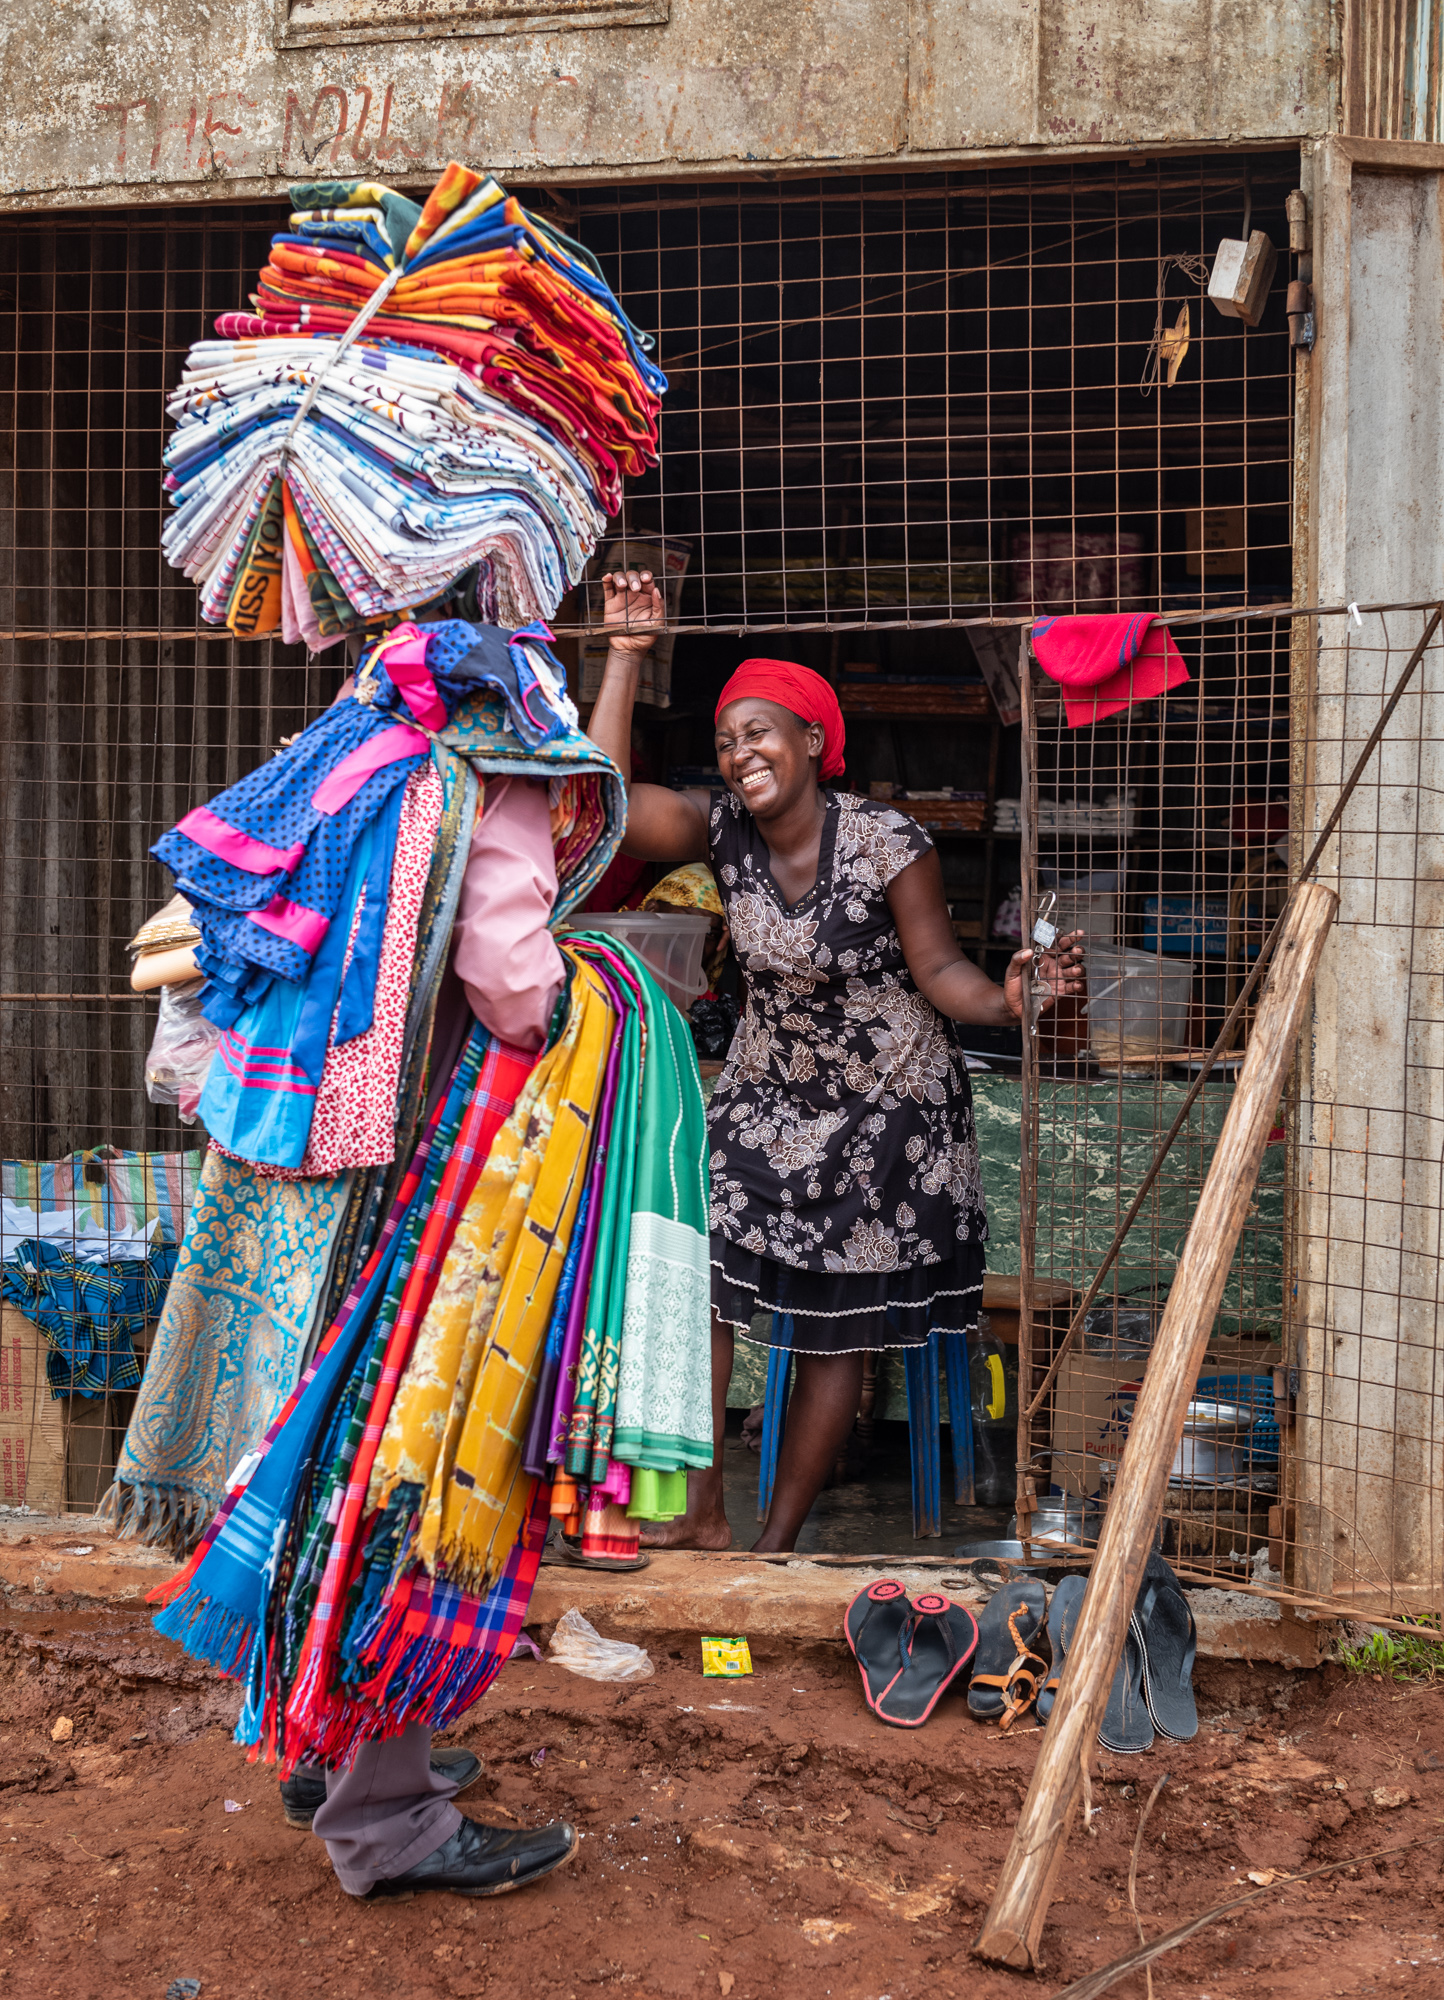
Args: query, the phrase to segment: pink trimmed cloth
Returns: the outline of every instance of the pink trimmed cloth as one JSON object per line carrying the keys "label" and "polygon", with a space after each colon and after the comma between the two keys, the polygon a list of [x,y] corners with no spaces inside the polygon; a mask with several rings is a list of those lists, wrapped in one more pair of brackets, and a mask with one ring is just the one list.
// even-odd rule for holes
{"label": "pink trimmed cloth", "polygon": [[300,1172],[308,1176],[326,1176],[353,1168],[389,1164],[395,1157],[395,1112],[420,915],[443,808],[444,786],[430,759],[407,779],[390,882],[390,896],[378,967],[372,1027],[340,1046],[329,1045],[319,1086],[306,1154]]}
{"label": "pink trimmed cloth", "polygon": [[[371,1028],[337,1047],[334,1020],[315,1100],[305,1155],[299,1169],[247,1163],[260,1178],[286,1180],[329,1176],[355,1168],[390,1164],[395,1155],[395,1111],[421,910],[443,808],[444,786],[430,759],[409,776],[403,797],[376,983]],[[354,914],[346,958],[347,967],[362,911],[359,903]]]}

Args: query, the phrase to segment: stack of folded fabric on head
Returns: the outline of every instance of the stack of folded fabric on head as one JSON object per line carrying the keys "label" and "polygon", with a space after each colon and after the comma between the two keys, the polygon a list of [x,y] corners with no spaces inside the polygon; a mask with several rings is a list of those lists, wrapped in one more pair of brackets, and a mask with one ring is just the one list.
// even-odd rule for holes
{"label": "stack of folded fabric on head", "polygon": [[202,586],[202,617],[249,638],[277,631],[318,651],[364,625],[429,603],[465,577],[468,610],[513,627],[548,615],[581,575],[629,474],[655,462],[663,375],[643,351],[653,343],[629,322],[588,252],[527,211],[494,180],[451,163],[423,207],[374,182],[294,186],[291,223],[274,241],[250,312],[223,313],[213,339],[195,343],[169,410],[178,423],[165,455],[174,512],[162,540],[168,559]]}

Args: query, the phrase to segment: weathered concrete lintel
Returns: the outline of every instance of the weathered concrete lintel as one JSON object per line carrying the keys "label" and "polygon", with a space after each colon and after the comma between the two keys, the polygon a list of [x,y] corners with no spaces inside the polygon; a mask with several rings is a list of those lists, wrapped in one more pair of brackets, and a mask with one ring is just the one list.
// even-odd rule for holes
{"label": "weathered concrete lintel", "polygon": [[[1171,158],[1228,157],[1239,152],[1296,151],[1312,142],[1274,136],[1226,135],[1203,142],[1121,145],[1033,145],[891,155],[842,160],[820,160],[765,167],[737,158],[700,162],[667,159],[580,167],[493,166],[498,178],[517,189],[706,180],[753,183],[762,188],[793,181],[983,169],[1000,165],[1061,165],[1081,161],[1153,160]],[[97,209],[140,209],[169,206],[215,206],[284,199],[298,175],[114,183],[86,190],[84,202],[66,200],[76,191],[63,185],[0,194],[0,214],[89,215]],[[423,196],[434,183],[440,168],[422,175],[385,173],[376,176],[402,192]]]}

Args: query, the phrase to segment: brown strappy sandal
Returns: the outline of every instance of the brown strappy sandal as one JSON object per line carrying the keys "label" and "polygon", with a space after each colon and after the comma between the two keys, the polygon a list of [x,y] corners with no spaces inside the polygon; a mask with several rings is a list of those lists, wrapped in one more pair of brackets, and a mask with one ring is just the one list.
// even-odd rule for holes
{"label": "brown strappy sandal", "polygon": [[967,1696],[969,1709],[979,1719],[998,1722],[1004,1732],[1033,1705],[1047,1665],[1031,1646],[1042,1626],[1047,1605],[1042,1583],[1032,1578],[1009,1583],[994,1593],[979,1620],[979,1639]]}

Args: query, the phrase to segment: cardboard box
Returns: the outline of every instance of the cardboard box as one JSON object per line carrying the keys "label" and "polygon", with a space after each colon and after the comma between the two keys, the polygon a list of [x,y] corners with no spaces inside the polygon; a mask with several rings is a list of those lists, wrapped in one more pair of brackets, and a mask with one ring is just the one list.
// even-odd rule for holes
{"label": "cardboard box", "polygon": [[1051,1485],[1073,1494],[1097,1495],[1104,1457],[1115,1458],[1122,1449],[1115,1428],[1111,1443],[1108,1436],[1115,1413],[1114,1398],[1126,1387],[1140,1384],[1147,1357],[1139,1355],[1118,1357],[1111,1354],[1069,1350],[1055,1383]]}
{"label": "cardboard box", "polygon": [[46,1344],[37,1326],[15,1308],[6,1303],[0,1307],[0,1505],[27,1507],[46,1514],[61,1514],[66,1508],[66,1459],[62,1401],[51,1397],[45,1371]]}

